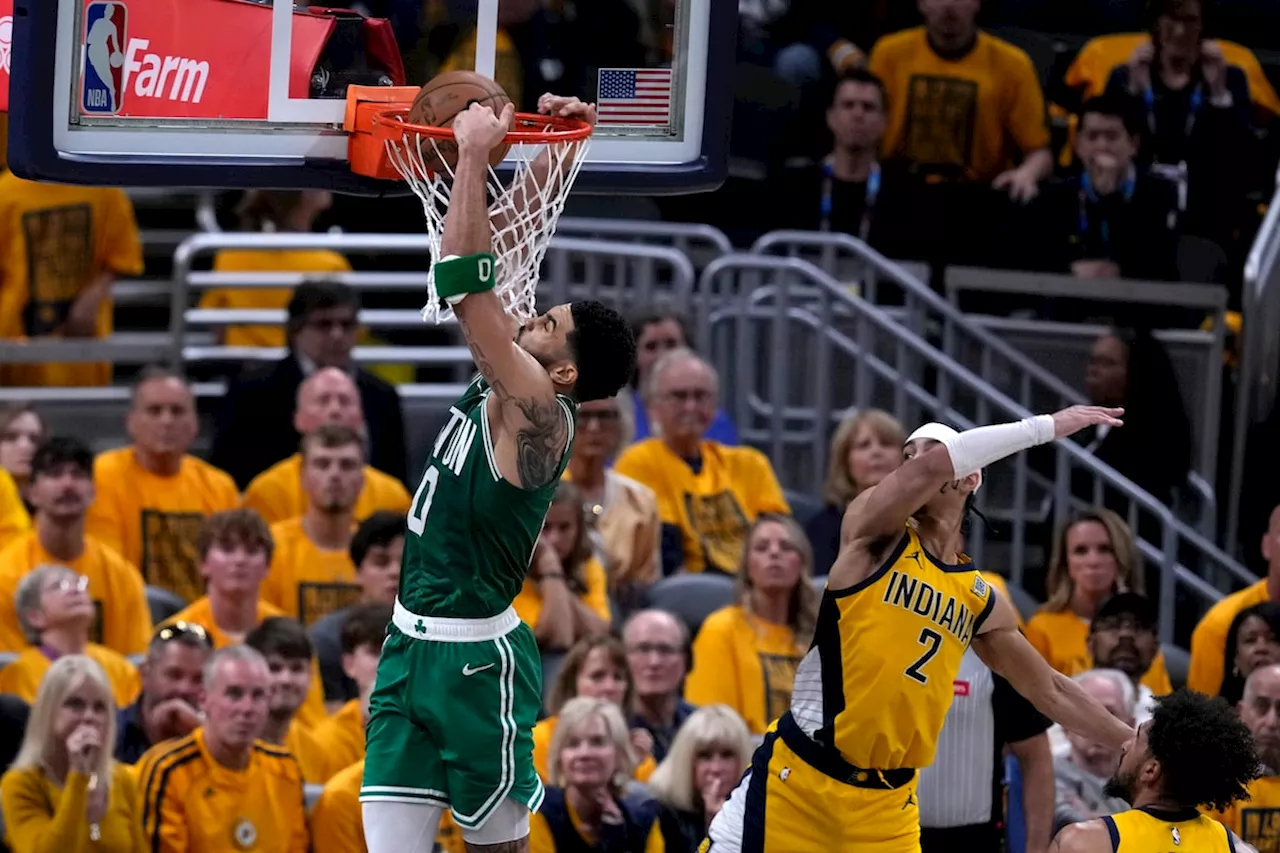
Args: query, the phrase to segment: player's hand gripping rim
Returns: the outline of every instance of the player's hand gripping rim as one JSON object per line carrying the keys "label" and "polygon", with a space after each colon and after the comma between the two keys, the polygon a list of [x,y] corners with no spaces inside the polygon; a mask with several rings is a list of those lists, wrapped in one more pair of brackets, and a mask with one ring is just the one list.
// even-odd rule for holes
{"label": "player's hand gripping rim", "polygon": [[550,93],[546,93],[539,97],[538,106],[538,112],[542,114],[574,119],[586,122],[594,127],[598,120],[596,105],[584,102],[576,97],[558,96]]}
{"label": "player's hand gripping rim", "polygon": [[468,109],[458,114],[453,120],[452,129],[460,153],[483,155],[486,159],[491,151],[500,144],[511,128],[515,110],[514,105],[508,101],[500,114],[496,114],[491,107],[480,103],[472,103]]}

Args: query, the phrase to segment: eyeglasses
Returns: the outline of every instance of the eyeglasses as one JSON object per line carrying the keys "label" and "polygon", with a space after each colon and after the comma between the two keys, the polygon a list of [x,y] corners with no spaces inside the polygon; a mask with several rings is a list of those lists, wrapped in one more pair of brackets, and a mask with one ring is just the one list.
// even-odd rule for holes
{"label": "eyeglasses", "polygon": [[55,590],[63,593],[74,592],[83,592],[87,591],[89,584],[89,579],[86,575],[73,574],[71,575],[62,577],[50,584],[47,589],[51,591]]}
{"label": "eyeglasses", "polygon": [[183,621],[179,621],[161,627],[154,632],[151,642],[166,643],[186,637],[193,637],[207,646],[212,647],[212,643],[207,631],[199,624]]}

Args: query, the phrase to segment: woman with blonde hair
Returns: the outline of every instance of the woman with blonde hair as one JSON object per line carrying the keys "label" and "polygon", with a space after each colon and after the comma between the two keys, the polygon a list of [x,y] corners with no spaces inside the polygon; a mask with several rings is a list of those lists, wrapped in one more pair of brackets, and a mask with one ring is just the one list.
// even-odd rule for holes
{"label": "woman with blonde hair", "polygon": [[[549,777],[551,745],[559,721],[558,714],[569,701],[580,696],[613,702],[628,720],[633,712],[635,699],[635,683],[628,665],[626,650],[623,644],[615,638],[606,635],[582,640],[568,652],[555,679],[547,703],[551,715],[537,723],[533,730],[534,762],[538,775],[546,781]],[[652,754],[653,738],[646,729],[637,727],[631,730],[630,741],[637,761],[635,779],[644,782],[657,766]]]}
{"label": "woman with blonde hair", "polygon": [[847,416],[841,421],[831,440],[823,492],[824,508],[805,523],[805,530],[814,552],[814,573],[819,576],[828,574],[839,551],[840,529],[845,509],[860,492],[875,485],[901,464],[906,432],[900,422],[890,414],[880,409],[867,409]]}
{"label": "woman with blonde hair", "polygon": [[668,754],[649,780],[648,785],[655,798],[662,805],[659,820],[667,853],[693,853],[706,835],[708,827],[750,762],[754,742],[744,721],[733,709],[723,705],[712,705],[698,709],[680,728]]}
{"label": "woman with blonde hair", "polygon": [[128,768],[112,760],[117,710],[107,678],[97,663],[82,655],[67,655],[56,660],[40,685],[21,747],[13,765],[0,780],[0,807],[5,817],[7,840],[13,853],[144,853],[146,844],[136,806],[135,785]]}
{"label": "woman with blonde hair", "polygon": [[653,800],[640,803],[624,798],[624,791],[634,771],[635,760],[625,719],[616,705],[606,700],[581,697],[570,700],[561,711],[560,722],[551,741],[549,784],[539,811],[530,816],[529,853],[578,853],[583,850],[604,853],[660,853],[664,850],[656,816],[658,809]]}
{"label": "woman with blonde hair", "polygon": [[736,576],[738,602],[709,615],[692,644],[693,664],[686,683],[685,696],[693,705],[725,704],[742,716],[753,734],[762,734],[769,724],[788,709],[797,666],[811,643],[820,598],[812,583],[812,551],[801,527],[788,516],[763,514],[751,525]]}
{"label": "woman with blonde hair", "polygon": [[[1091,620],[1104,600],[1118,592],[1144,592],[1143,566],[1132,531],[1119,515],[1108,509],[1096,508],[1073,513],[1055,534],[1046,581],[1048,600],[1025,626],[1025,636],[1055,669],[1070,677],[1093,667],[1087,647]],[[1162,654],[1158,654],[1141,681],[1158,697],[1173,691]]]}

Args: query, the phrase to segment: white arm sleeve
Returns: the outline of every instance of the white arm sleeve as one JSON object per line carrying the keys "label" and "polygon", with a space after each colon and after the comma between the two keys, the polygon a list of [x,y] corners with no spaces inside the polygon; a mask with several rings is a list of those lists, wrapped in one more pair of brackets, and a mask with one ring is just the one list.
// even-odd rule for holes
{"label": "white arm sleeve", "polygon": [[955,479],[961,479],[979,471],[993,463],[1024,450],[1053,441],[1055,436],[1054,421],[1052,415],[1041,415],[1015,422],[972,429],[943,440],[953,465]]}

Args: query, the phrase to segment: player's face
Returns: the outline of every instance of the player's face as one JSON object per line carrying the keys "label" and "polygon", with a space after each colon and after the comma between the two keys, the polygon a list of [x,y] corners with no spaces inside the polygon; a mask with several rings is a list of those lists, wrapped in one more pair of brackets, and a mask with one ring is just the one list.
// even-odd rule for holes
{"label": "player's face", "polygon": [[178,642],[168,642],[160,647],[154,660],[147,662],[143,669],[143,689],[148,701],[154,704],[179,697],[197,709],[202,695],[203,668],[208,656],[207,651]]}
{"label": "player's face", "polygon": [[190,390],[179,380],[172,378],[162,378],[143,383],[135,392],[135,398],[127,419],[127,429],[134,443],[150,453],[169,455],[185,454],[197,436],[198,426],[194,403]]}
{"label": "player's face", "polygon": [[554,307],[542,315],[531,319],[518,329],[516,340],[519,346],[536,358],[540,364],[549,369],[560,362],[569,359],[568,336],[574,327],[572,313],[569,304],[562,304]]}
{"label": "player's face", "polygon": [[312,311],[294,337],[293,344],[301,354],[321,367],[333,367],[345,369],[350,361],[351,352],[355,345],[358,323],[355,305],[342,305]]}
{"label": "player's face", "polygon": [[1116,587],[1119,568],[1107,528],[1099,521],[1087,520],[1074,525],[1066,532],[1067,572],[1075,590],[1097,601],[1111,593]]}
{"label": "player's face", "polygon": [[627,649],[628,665],[636,684],[636,694],[644,698],[674,695],[685,677],[687,669],[680,629],[669,615],[660,613],[648,613],[634,619],[627,627],[624,639]]}
{"label": "player's face", "polygon": [[1280,663],[1280,642],[1267,622],[1259,616],[1251,615],[1242,622],[1237,635],[1235,665],[1242,677],[1247,677],[1257,668],[1264,665]]}
{"label": "player's face", "polygon": [[606,700],[622,707],[627,688],[626,674],[616,666],[611,655],[605,648],[597,647],[588,653],[577,678],[576,685],[577,696]]}
{"label": "player's face", "polygon": [[37,510],[53,519],[66,521],[78,518],[86,512],[93,499],[94,489],[91,472],[84,469],[73,463],[67,462],[43,471],[31,482],[27,497]]}
{"label": "player's face", "polygon": [[885,130],[884,106],[879,88],[872,84],[859,81],[847,81],[840,84],[827,113],[827,123],[837,146],[847,149],[872,149],[877,148]]}
{"label": "player's face", "polygon": [[642,384],[648,374],[649,369],[668,351],[687,345],[680,324],[671,318],[646,325],[640,332],[637,341],[637,349],[636,362],[638,378]]}
{"label": "player's face", "polygon": [[1122,747],[1118,766],[1113,775],[1104,788],[1104,795],[1118,797],[1130,803],[1134,800],[1138,780],[1144,764],[1150,759],[1147,737],[1150,724],[1149,722],[1139,727],[1135,735]]}
{"label": "player's face", "polygon": [[544,520],[541,537],[553,550],[562,563],[570,558],[578,544],[582,522],[580,509],[571,503],[552,503]]}
{"label": "player's face", "polygon": [[0,467],[7,471],[18,480],[24,480],[29,476],[32,457],[43,436],[43,426],[38,416],[32,412],[23,412],[11,420],[0,433]]}
{"label": "player's face", "polygon": [[750,536],[747,552],[747,566],[748,576],[753,588],[766,593],[783,594],[791,592],[802,579],[804,559],[801,549],[794,540],[790,530],[781,523],[770,521],[756,526]]}
{"label": "player's face", "polygon": [[210,593],[239,596],[249,594],[256,595],[269,566],[267,555],[264,550],[249,547],[240,542],[215,542],[209,549],[202,563],[202,572],[207,580]]}
{"label": "player's face", "polygon": [[363,600],[385,604],[392,604],[397,594],[404,549],[404,537],[398,536],[386,545],[374,545],[369,548],[364,559],[358,568],[357,575],[358,583],[362,586]]}
{"label": "player's face", "polygon": [[651,405],[655,419],[658,423],[663,437],[682,443],[699,441],[706,432],[714,418],[717,400],[715,379],[705,365],[692,359],[680,359],[678,363],[669,365],[657,376]]}
{"label": "player's face", "polygon": [[874,427],[864,422],[857,430],[850,443],[847,463],[849,476],[858,489],[862,490],[878,484],[881,480],[900,465],[902,457],[900,449],[889,438],[878,433]]}
{"label": "player's face", "polygon": [[587,789],[601,789],[607,786],[618,765],[617,749],[609,733],[604,719],[598,716],[592,716],[579,725],[576,731],[570,732],[565,739],[559,757],[562,774],[566,787],[570,786]]}
{"label": "player's face", "polygon": [[580,405],[574,444],[574,455],[583,459],[602,462],[617,452],[621,441],[621,416],[618,403],[612,398],[587,402]]}
{"label": "player's face", "polygon": [[206,690],[203,703],[207,730],[222,744],[233,749],[248,749],[256,739],[262,735],[268,717],[270,685],[270,675],[265,665],[258,661],[230,659],[222,661],[216,666]]}
{"label": "player's face", "polygon": [[[965,479],[946,483],[916,513],[917,517],[929,516],[936,518],[950,518],[963,512],[967,497],[979,481],[976,474]],[[905,463],[938,442],[931,439],[917,439],[906,444],[902,451],[902,459]]]}
{"label": "player's face", "polygon": [[94,728],[100,733],[106,733],[107,719],[113,704],[111,697],[104,692],[100,685],[86,677],[81,677],[78,682],[68,690],[55,710],[52,723],[52,735],[61,747],[73,731],[83,726]]}
{"label": "player's face", "polygon": [[295,425],[299,433],[306,434],[325,424],[336,424],[361,432],[366,428],[357,386],[345,373],[333,368],[328,368],[317,373],[306,382],[300,390]]}
{"label": "player's face", "polygon": [[278,654],[268,654],[266,658],[270,676],[269,711],[273,717],[285,718],[291,717],[304,702],[310,685],[311,673],[309,660],[285,658]]}
{"label": "player's face", "polygon": [[302,468],[302,484],[313,506],[325,513],[339,513],[348,511],[353,507],[364,485],[364,457],[362,449],[354,444],[331,448],[321,447],[313,443],[305,449]]}

